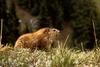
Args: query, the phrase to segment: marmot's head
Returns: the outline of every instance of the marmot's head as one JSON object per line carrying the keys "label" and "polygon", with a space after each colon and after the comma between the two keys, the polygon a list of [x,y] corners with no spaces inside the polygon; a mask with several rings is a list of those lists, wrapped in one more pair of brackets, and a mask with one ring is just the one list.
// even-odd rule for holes
{"label": "marmot's head", "polygon": [[60,33],[60,31],[59,30],[54,28],[50,28],[49,30],[48,28],[48,34],[51,38],[52,39],[58,38],[58,37]]}

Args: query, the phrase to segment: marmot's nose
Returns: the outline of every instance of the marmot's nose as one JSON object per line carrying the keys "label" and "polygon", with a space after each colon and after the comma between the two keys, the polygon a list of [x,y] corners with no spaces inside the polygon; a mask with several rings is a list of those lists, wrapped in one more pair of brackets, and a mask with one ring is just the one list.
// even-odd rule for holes
{"label": "marmot's nose", "polygon": [[60,32],[59,29],[58,32]]}

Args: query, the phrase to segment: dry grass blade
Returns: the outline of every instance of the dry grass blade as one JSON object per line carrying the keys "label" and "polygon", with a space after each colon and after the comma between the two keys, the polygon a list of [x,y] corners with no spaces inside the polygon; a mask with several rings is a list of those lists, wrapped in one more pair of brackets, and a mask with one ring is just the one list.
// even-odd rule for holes
{"label": "dry grass blade", "polygon": [[68,41],[70,34],[71,33],[69,33],[63,45],[64,45],[63,47],[63,49]]}
{"label": "dry grass blade", "polygon": [[93,19],[92,22],[94,32],[92,33],[94,33],[95,43],[95,47],[97,48],[98,47],[96,35],[95,26]]}

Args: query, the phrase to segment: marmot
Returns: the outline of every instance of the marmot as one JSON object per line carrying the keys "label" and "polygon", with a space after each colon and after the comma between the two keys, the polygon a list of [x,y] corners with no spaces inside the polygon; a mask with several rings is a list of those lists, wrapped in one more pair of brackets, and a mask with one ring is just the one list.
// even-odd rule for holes
{"label": "marmot", "polygon": [[60,33],[61,32],[57,29],[54,28],[50,28],[46,27],[48,28],[44,28],[37,30],[39,31],[34,32],[21,35],[17,40],[15,44],[14,48],[27,48],[34,49],[35,48],[42,49],[47,48],[45,49],[50,49],[52,45],[56,40]]}

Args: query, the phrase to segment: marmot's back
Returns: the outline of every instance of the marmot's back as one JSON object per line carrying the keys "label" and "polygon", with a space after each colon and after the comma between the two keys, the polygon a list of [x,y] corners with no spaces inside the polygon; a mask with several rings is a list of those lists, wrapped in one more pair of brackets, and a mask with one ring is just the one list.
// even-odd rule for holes
{"label": "marmot's back", "polygon": [[30,33],[26,33],[28,34],[24,34],[19,37],[16,42],[14,47],[17,48],[25,48],[25,43],[30,41],[32,36],[32,34]]}

